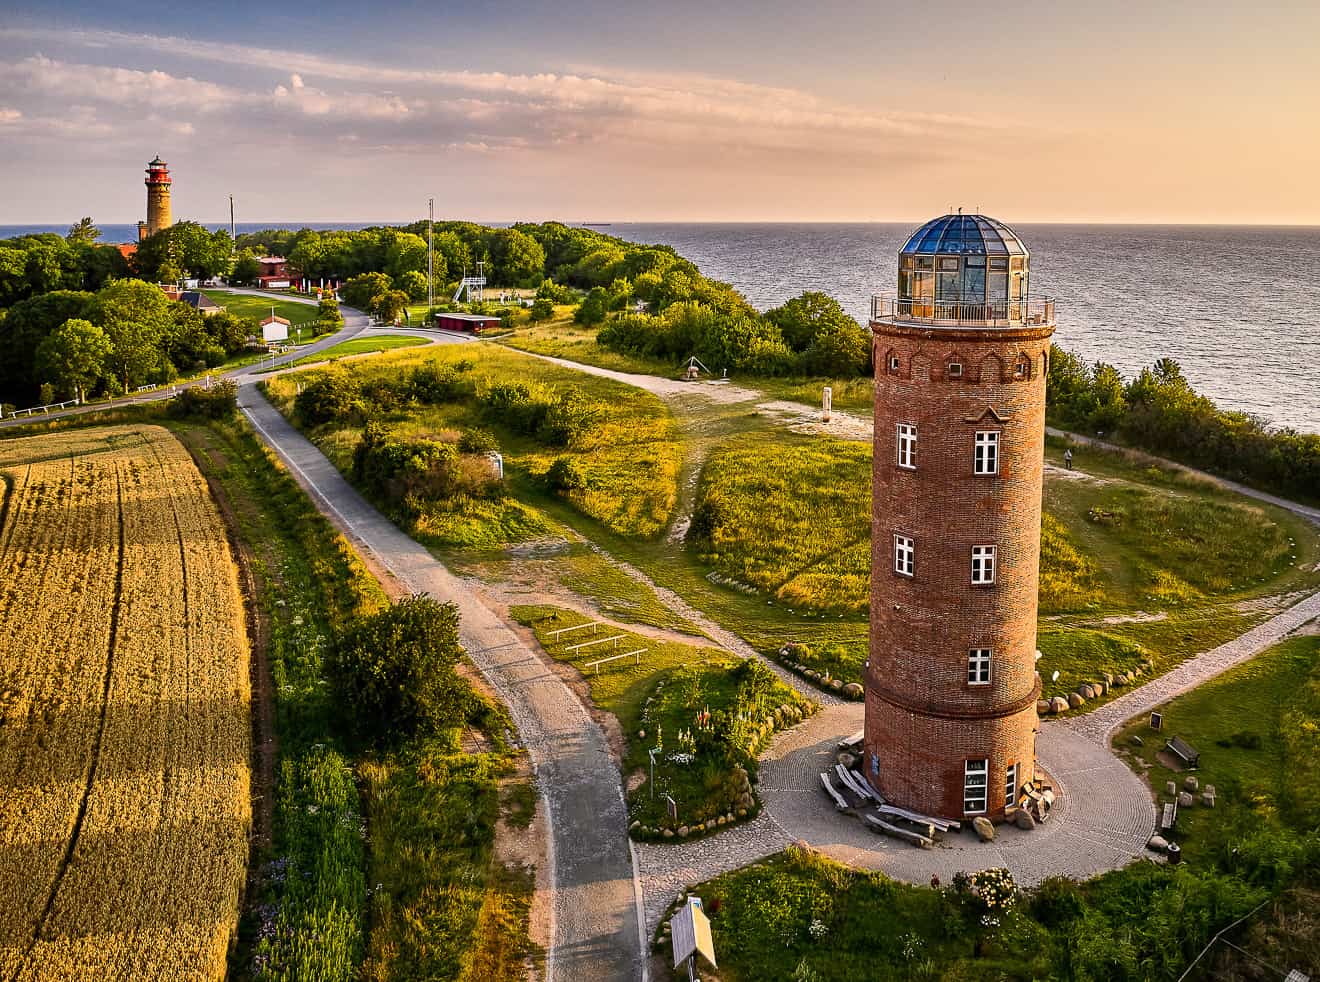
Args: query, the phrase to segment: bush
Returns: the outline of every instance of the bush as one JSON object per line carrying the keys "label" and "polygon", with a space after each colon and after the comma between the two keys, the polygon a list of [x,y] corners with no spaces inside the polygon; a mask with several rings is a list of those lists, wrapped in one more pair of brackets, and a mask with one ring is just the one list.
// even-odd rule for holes
{"label": "bush", "polygon": [[609,308],[609,296],[603,287],[594,287],[578,307],[574,315],[574,322],[588,326],[599,324],[604,321]]}
{"label": "bush", "polygon": [[232,417],[237,411],[237,384],[231,380],[225,380],[208,388],[196,385],[184,389],[166,403],[166,411],[169,416],[176,419],[193,418],[217,420]]}
{"label": "bush", "polygon": [[458,445],[460,450],[465,453],[486,453],[498,450],[498,442],[494,434],[487,430],[479,428],[473,428],[462,432]]}
{"label": "bush", "polygon": [[437,732],[461,724],[472,699],[470,688],[453,670],[463,653],[458,638],[458,608],[418,594],[354,623],[333,645],[326,660],[327,673],[348,714],[349,725],[360,738],[378,743],[396,743],[414,735]]}
{"label": "bush", "polygon": [[603,415],[598,405],[589,401],[576,390],[571,390],[560,395],[548,404],[542,421],[536,434],[542,443],[555,447],[567,447],[578,443]]}
{"label": "bush", "polygon": [[342,420],[351,416],[359,406],[361,393],[356,379],[344,369],[328,369],[309,380],[295,397],[294,411],[300,422],[307,426],[315,426],[335,420]]}
{"label": "bush", "polygon": [[539,387],[534,388],[524,383],[509,383],[500,382],[491,385],[487,391],[478,397],[484,414],[517,433],[530,436],[536,434],[543,424],[550,407],[549,402]]}
{"label": "bush", "polygon": [[412,396],[420,402],[431,405],[461,401],[471,396],[475,387],[472,379],[464,377],[464,373],[470,370],[470,364],[443,365],[432,363],[419,366],[413,370],[409,378]]}
{"label": "bush", "polygon": [[543,297],[538,297],[530,308],[529,319],[532,323],[547,321],[553,318],[554,314],[554,305],[551,300]]}
{"label": "bush", "polygon": [[564,456],[555,459],[544,475],[545,483],[550,490],[559,493],[584,490],[590,485],[585,472],[577,460]]}

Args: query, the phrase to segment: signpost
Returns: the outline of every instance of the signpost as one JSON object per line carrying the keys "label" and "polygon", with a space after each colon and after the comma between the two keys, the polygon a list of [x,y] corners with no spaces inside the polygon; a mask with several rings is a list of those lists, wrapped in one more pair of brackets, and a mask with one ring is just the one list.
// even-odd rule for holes
{"label": "signpost", "polygon": [[690,897],[685,905],[670,920],[674,969],[686,962],[690,982],[699,982],[696,972],[696,959],[699,954],[713,968],[717,968],[709,921],[704,912],[701,899],[697,897]]}

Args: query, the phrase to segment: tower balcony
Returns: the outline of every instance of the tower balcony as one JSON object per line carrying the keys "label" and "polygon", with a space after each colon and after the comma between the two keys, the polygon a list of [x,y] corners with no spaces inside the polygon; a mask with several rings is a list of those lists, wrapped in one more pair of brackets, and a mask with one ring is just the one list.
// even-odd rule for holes
{"label": "tower balcony", "polygon": [[1021,327],[1053,327],[1055,323],[1055,301],[1053,297],[973,301],[904,298],[892,292],[872,296],[871,321],[926,327],[949,328],[979,327],[998,328]]}

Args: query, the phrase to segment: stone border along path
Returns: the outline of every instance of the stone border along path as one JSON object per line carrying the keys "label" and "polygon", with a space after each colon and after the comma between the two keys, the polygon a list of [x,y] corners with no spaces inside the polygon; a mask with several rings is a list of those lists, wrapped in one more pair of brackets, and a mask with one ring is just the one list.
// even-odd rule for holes
{"label": "stone border along path", "polygon": [[546,977],[596,981],[646,978],[640,910],[620,772],[612,758],[604,734],[565,683],[545,666],[508,626],[428,552],[367,503],[338,472],[332,463],[259,393],[251,376],[241,379],[239,405],[259,435],[286,464],[320,509],[357,547],[370,554],[408,589],[457,604],[460,612],[460,638],[467,653],[506,704],[530,755],[549,825],[548,853],[552,891]]}

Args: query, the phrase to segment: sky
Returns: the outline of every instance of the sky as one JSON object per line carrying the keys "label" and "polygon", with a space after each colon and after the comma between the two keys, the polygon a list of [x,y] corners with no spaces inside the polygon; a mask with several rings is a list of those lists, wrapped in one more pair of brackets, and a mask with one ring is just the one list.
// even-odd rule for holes
{"label": "sky", "polygon": [[1312,0],[1142,0],[992,3],[805,0],[478,2],[324,0],[316,5],[228,0],[224,3],[0,0],[0,223],[133,222],[145,216],[144,164],[158,153],[171,166],[175,218],[224,221],[232,193],[240,221],[407,221],[422,217],[432,196],[438,217],[493,221],[916,221],[959,207],[1016,222],[1320,224],[1320,4]]}

